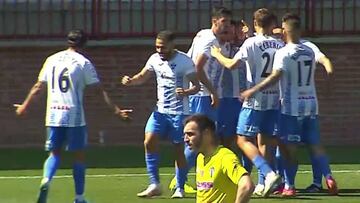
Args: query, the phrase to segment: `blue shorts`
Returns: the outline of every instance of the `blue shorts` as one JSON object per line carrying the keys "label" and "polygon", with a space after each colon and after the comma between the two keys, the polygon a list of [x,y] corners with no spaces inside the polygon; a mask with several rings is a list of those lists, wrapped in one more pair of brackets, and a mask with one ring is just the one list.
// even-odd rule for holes
{"label": "blue shorts", "polygon": [[163,139],[170,137],[171,142],[176,144],[180,143],[184,143],[184,139],[183,128],[184,128],[183,121],[184,120],[186,116],[184,115],[177,115],[165,114],[154,111],[150,116],[147,122],[145,129],[145,133],[152,133],[158,135]]}
{"label": "blue shorts", "polygon": [[299,143],[301,142],[307,144],[316,145],[320,143],[320,134],[319,127],[318,116],[293,116],[282,114],[280,116],[279,136],[281,141],[285,143]]}
{"label": "blue shorts", "polygon": [[256,136],[259,132],[265,135],[272,136],[277,134],[277,127],[279,115],[279,111],[277,110],[272,110],[260,111],[252,109],[246,108],[242,108],[240,113],[239,116],[237,128],[237,134],[240,135],[252,137]]}
{"label": "blue shorts", "polygon": [[48,151],[57,150],[62,149],[65,144],[65,150],[73,151],[82,150],[86,147],[87,143],[87,137],[88,135],[86,126],[80,126],[78,127],[47,127],[47,140],[45,144],[45,150]]}
{"label": "blue shorts", "polygon": [[229,98],[221,98],[220,100],[220,104],[218,108],[218,113],[217,134],[222,137],[227,137],[236,135],[236,129],[240,112],[241,110],[242,103],[240,102],[238,98],[231,98],[227,97]]}
{"label": "blue shorts", "polygon": [[217,121],[217,108],[213,108],[211,105],[211,97],[209,96],[191,96],[189,97],[190,105],[190,110],[191,114],[203,114],[205,115],[215,122]]}

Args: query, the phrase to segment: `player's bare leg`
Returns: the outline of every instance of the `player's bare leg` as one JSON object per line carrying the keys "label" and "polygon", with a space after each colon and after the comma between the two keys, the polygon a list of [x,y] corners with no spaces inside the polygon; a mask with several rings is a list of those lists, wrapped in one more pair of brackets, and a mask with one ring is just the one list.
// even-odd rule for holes
{"label": "player's bare leg", "polygon": [[137,194],[138,197],[146,197],[144,198],[150,197],[157,196],[161,195],[161,190],[159,177],[158,164],[159,143],[158,138],[159,136],[153,133],[145,133],[144,145],[145,151],[145,157],[146,161],[147,171],[150,177],[150,184],[147,188],[147,189]]}
{"label": "player's bare leg", "polygon": [[237,144],[238,146],[243,152],[254,164],[264,175],[265,173],[265,186],[264,191],[262,195],[266,198],[279,183],[281,180],[280,176],[274,173],[274,172],[263,157],[261,155],[258,149],[253,143],[251,140],[254,139],[244,136],[238,136],[237,139]]}

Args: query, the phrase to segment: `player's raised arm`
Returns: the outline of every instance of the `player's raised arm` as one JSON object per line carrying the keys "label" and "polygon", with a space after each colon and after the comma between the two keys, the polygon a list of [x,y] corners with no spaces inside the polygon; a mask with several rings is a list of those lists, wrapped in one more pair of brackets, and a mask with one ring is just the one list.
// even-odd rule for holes
{"label": "player's raised arm", "polygon": [[16,107],[16,114],[19,116],[23,116],[26,112],[30,104],[32,103],[41,96],[44,92],[46,88],[46,82],[41,81],[37,81],[31,89],[28,94],[28,95],[22,104],[14,104],[14,107]]}
{"label": "player's raised arm", "polygon": [[211,100],[212,98],[211,106],[215,107],[218,106],[219,102],[219,98],[217,92],[207,77],[204,71],[204,66],[206,63],[208,59],[208,57],[203,53],[198,56],[195,63],[195,67],[197,75],[198,78],[201,83],[208,89],[211,94]]}
{"label": "player's raised arm", "polygon": [[332,76],[334,72],[333,66],[330,60],[327,56],[324,55],[318,59],[318,63],[322,64],[324,67],[328,75],[328,76]]}
{"label": "player's raised arm", "polygon": [[223,56],[219,47],[214,46],[212,47],[211,48],[211,55],[217,59],[221,65],[222,65],[226,68],[230,69],[234,69],[234,68],[238,67],[240,60],[233,58],[233,59],[225,57],[224,54]]}
{"label": "player's raised arm", "polygon": [[121,82],[123,85],[127,86],[140,85],[146,82],[151,76],[151,71],[146,67],[144,67],[140,72],[135,75],[131,77],[126,75],[127,76],[122,77]]}

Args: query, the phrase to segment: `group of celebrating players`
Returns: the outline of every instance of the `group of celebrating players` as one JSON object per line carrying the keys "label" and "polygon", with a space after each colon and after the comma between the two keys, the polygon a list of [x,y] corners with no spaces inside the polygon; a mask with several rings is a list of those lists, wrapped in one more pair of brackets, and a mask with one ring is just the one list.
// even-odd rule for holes
{"label": "group of celebrating players", "polygon": [[[136,196],[146,198],[162,195],[159,174],[159,139],[168,138],[172,142],[175,152],[175,176],[169,188],[175,191],[171,198],[184,198],[186,191],[193,189],[186,184],[188,171],[196,166],[196,202],[249,202],[251,194],[266,197],[273,193],[286,197],[296,196],[295,178],[298,167],[296,156],[296,149],[299,144],[308,145],[313,169],[313,183],[306,188],[306,192],[318,192],[322,190],[322,176],[324,176],[330,194],[337,195],[337,185],[331,173],[328,159],[320,142],[317,99],[314,78],[316,63],[322,64],[326,69],[328,80],[332,78],[333,70],[330,60],[312,43],[301,38],[301,21],[298,15],[289,13],[282,17],[281,28],[277,27],[277,17],[265,7],[254,11],[254,33],[244,21],[234,21],[230,10],[224,7],[215,7],[212,12],[212,24],[210,29],[203,29],[197,33],[187,53],[175,49],[175,34],[168,30],[159,32],[155,42],[156,52],[152,54],[141,71],[133,76],[122,76],[121,83],[126,86],[141,85],[155,75],[157,82],[157,105],[147,121],[144,140],[146,168],[150,178],[150,185]],[[45,203],[50,184],[60,162],[61,148],[65,143],[69,150],[74,151],[74,168],[73,172],[76,192],[75,203],[85,203],[84,193],[85,177],[84,151],[87,135],[82,104],[83,91],[86,86],[94,86],[112,111],[123,119],[128,119],[132,109],[122,109],[115,105],[101,85],[94,67],[90,61],[81,54],[81,48],[85,45],[86,37],[82,31],[74,30],[68,34],[68,49],[57,53],[47,58],[39,75],[38,80],[23,103],[16,105],[18,115],[24,115],[28,107],[47,86],[48,96],[46,122],[48,138],[45,147],[51,152],[44,165],[44,176],[41,182],[38,203]],[[250,177],[253,165],[258,169],[258,182],[255,187]],[[236,146],[242,150],[241,162],[233,151]]]}

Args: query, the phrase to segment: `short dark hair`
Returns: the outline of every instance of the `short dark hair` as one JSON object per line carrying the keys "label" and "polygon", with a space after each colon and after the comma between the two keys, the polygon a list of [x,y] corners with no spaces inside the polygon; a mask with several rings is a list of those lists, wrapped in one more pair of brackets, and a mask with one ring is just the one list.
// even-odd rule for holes
{"label": "short dark hair", "polygon": [[67,36],[67,41],[69,46],[72,47],[82,47],[86,44],[87,40],[87,36],[85,32],[84,31],[79,29],[75,29],[70,31],[69,32]]}
{"label": "short dark hair", "polygon": [[194,114],[194,115],[187,117],[184,122],[185,125],[189,123],[190,122],[195,122],[198,126],[200,132],[202,132],[207,129],[208,129],[215,133],[215,123],[205,115],[201,114]]}
{"label": "short dark hair", "polygon": [[227,7],[219,6],[214,6],[212,10],[211,17],[214,18],[218,19],[222,17],[232,17],[232,11],[226,8]]}
{"label": "short dark hair", "polygon": [[244,25],[241,21],[237,20],[231,20],[230,23],[231,25],[236,27],[240,26],[244,26]]}
{"label": "short dark hair", "polygon": [[291,28],[292,29],[301,29],[301,21],[300,17],[296,14],[292,13],[286,13],[282,18],[282,22],[284,22],[288,24]]}
{"label": "short dark hair", "polygon": [[258,26],[263,28],[267,28],[273,24],[277,23],[276,22],[276,17],[272,12],[265,8],[260,8],[254,12],[254,19]]}
{"label": "short dark hair", "polygon": [[175,40],[176,37],[174,32],[173,32],[169,30],[164,30],[162,31],[161,31],[158,33],[156,38],[159,39],[163,40],[167,42],[171,42]]}

